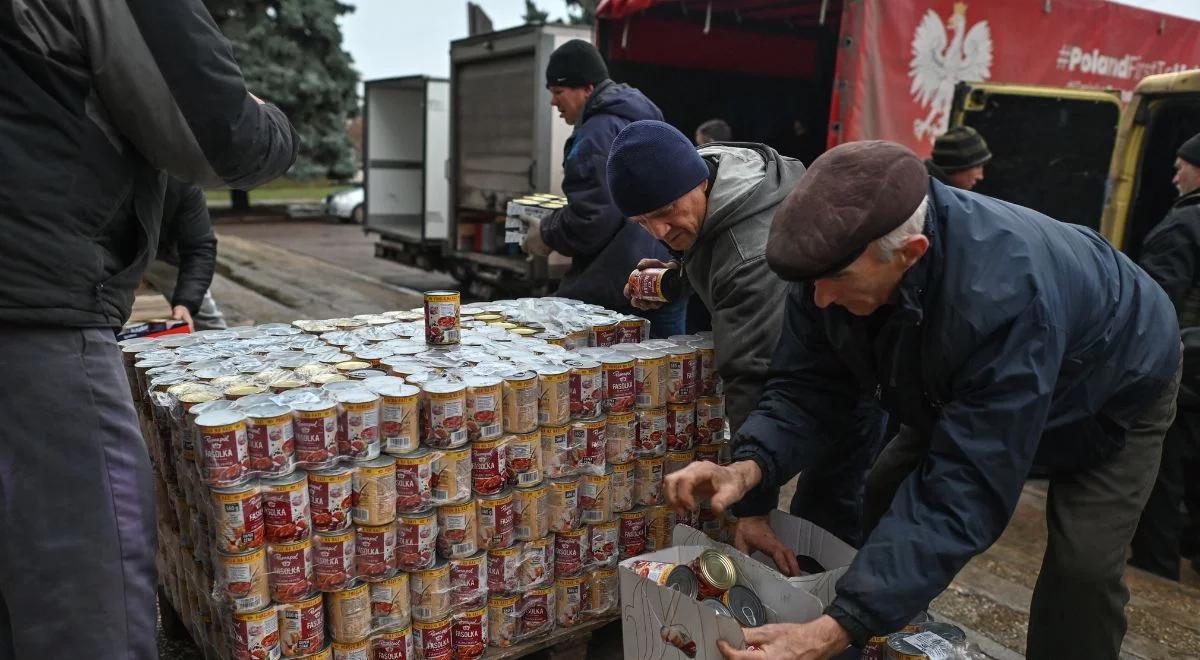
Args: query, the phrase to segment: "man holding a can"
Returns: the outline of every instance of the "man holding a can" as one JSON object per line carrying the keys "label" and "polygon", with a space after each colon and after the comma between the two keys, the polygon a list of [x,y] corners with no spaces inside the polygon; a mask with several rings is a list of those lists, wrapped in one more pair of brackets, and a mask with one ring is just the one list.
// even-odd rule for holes
{"label": "man holding a can", "polygon": [[714,469],[692,466],[667,478],[667,497],[675,506],[691,508],[699,497],[712,496],[714,509],[733,505],[745,516],[774,509],[780,486],[809,463],[839,430],[862,391],[872,391],[905,426],[878,458],[868,481],[866,506],[877,521],[821,618],[809,623],[776,625],[748,631],[747,640],[764,652],[722,649],[728,658],[827,657],[871,636],[895,631],[928,606],[971,558],[985,550],[1003,533],[1034,464],[1051,474],[1047,507],[1048,543],[1030,610],[1028,658],[1117,658],[1126,628],[1125,552],[1153,483],[1165,434],[1174,416],[1181,361],[1178,327],[1169,298],[1151,278],[1098,234],[1083,227],[1052,221],[1036,212],[931,181],[917,155],[895,143],[873,141],[844,144],[821,156],[776,213],[767,250],[768,263],[784,279],[799,283],[789,295],[785,322],[763,398],[737,434],[733,466]]}

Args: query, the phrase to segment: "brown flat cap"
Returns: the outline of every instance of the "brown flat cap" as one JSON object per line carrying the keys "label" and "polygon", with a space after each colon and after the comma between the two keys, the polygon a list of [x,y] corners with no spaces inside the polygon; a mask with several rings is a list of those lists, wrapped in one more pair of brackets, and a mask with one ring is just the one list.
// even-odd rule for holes
{"label": "brown flat cap", "polygon": [[927,193],[930,179],[923,163],[911,150],[899,144],[885,141],[861,141],[838,145],[817,158],[794,189],[775,212],[765,254],[771,269],[783,279],[793,281],[813,280],[841,270],[854,261],[869,244],[902,224],[913,214]]}

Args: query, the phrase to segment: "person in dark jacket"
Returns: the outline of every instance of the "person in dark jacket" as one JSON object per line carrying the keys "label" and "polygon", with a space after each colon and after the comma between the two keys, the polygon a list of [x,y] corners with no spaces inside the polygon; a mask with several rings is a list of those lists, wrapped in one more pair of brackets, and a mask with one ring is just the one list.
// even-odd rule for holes
{"label": "person in dark jacket", "polygon": [[[562,187],[569,204],[541,222],[529,225],[524,248],[528,253],[545,256],[554,251],[573,259],[556,295],[573,298],[627,313],[634,313],[622,293],[626,277],[642,257],[669,259],[668,251],[653,238],[625,218],[611,200],[605,176],[605,168],[611,144],[620,130],[633,121],[647,119],[662,120],[661,110],[637,90],[609,79],[606,65],[595,47],[583,40],[572,40],[559,47],[551,56],[546,71],[547,85],[564,121],[576,128],[564,146],[564,175]],[[685,302],[677,302],[657,310],[639,314],[650,320],[652,337],[663,337],[684,333]]]}
{"label": "person in dark jacket", "polygon": [[931,158],[925,161],[929,175],[944,184],[966,190],[971,190],[983,179],[985,166],[993,158],[986,142],[976,129],[968,126],[959,126],[949,130],[935,140]]}
{"label": "person in dark jacket", "polygon": [[4,375],[0,406],[0,639],[0,658],[156,658],[156,521],[151,469],[114,333],[130,315],[135,288],[158,244],[166,173],[199,184],[250,188],[283,174],[294,161],[297,139],[284,113],[249,94],[228,42],[222,37],[201,0],[22,0],[0,0],[0,163],[0,251],[5,269],[0,281],[0,370]]}
{"label": "person in dark jacket", "polygon": [[[1139,263],[1164,289],[1176,309],[1185,347],[1184,372],[1178,400],[1178,413],[1165,441],[1158,477],[1133,539],[1130,564],[1172,580],[1179,580],[1181,551],[1192,556],[1193,565],[1200,569],[1200,485],[1196,477],[1200,475],[1200,134],[1186,141],[1176,153],[1174,183],[1180,194],[1167,216],[1145,237]],[[1187,517],[1180,515],[1180,506],[1186,502]]]}
{"label": "person in dark jacket", "polygon": [[703,146],[710,143],[717,142],[730,142],[732,139],[732,130],[728,123],[721,119],[714,118],[706,121],[699,125],[695,132],[694,141],[697,146]]}
{"label": "person in dark jacket", "polygon": [[192,330],[208,330],[225,329],[227,325],[209,290],[215,269],[217,245],[205,196],[201,187],[172,178],[168,182],[163,205],[163,222],[156,258],[147,268],[144,276],[171,304],[174,319],[186,321]]}
{"label": "person in dark jacket", "polygon": [[932,182],[917,155],[895,143],[871,141],[843,144],[819,157],[775,215],[766,254],[773,271],[795,283],[764,395],[735,438],[734,462],[725,472],[699,483],[668,477],[667,496],[675,506],[692,507],[696,498],[711,494],[714,510],[735,503],[740,516],[762,515],[775,506],[779,485],[812,461],[843,428],[862,392],[872,392],[904,426],[876,461],[868,485],[866,504],[879,518],[820,618],[812,622],[746,629],[746,639],[766,654],[721,648],[728,658],[827,657],[854,643],[901,628],[947,586],[962,567],[1000,537],[1014,511],[1027,475],[1035,463],[1052,471],[1047,507],[1048,543],[1030,610],[1027,650],[1029,658],[1117,658],[1125,630],[1124,554],[1154,479],[1165,433],[1174,416],[1181,353],[1173,308],[1158,284],[1101,236],[1087,228],[1054,221],[1034,211]]}

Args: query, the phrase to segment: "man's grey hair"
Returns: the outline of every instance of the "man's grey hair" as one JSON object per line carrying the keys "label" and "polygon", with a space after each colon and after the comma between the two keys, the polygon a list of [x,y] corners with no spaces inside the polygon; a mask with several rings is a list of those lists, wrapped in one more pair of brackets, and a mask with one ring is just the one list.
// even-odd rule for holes
{"label": "man's grey hair", "polygon": [[872,243],[872,248],[876,257],[889,263],[893,258],[895,253],[905,242],[909,238],[923,233],[929,199],[926,195],[911,216],[902,224]]}

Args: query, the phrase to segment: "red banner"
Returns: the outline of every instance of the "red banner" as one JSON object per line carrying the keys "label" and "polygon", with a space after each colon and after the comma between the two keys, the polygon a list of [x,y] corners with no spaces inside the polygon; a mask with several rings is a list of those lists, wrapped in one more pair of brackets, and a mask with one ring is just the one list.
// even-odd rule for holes
{"label": "red banner", "polygon": [[955,84],[963,80],[1132,91],[1139,81],[1148,75],[1200,68],[1200,23],[1099,0],[911,0],[866,0],[861,3],[846,3],[841,32],[850,47],[840,50],[837,78],[848,83],[835,91],[830,143],[867,139],[887,139],[904,143],[926,157],[936,136],[945,130]]}

